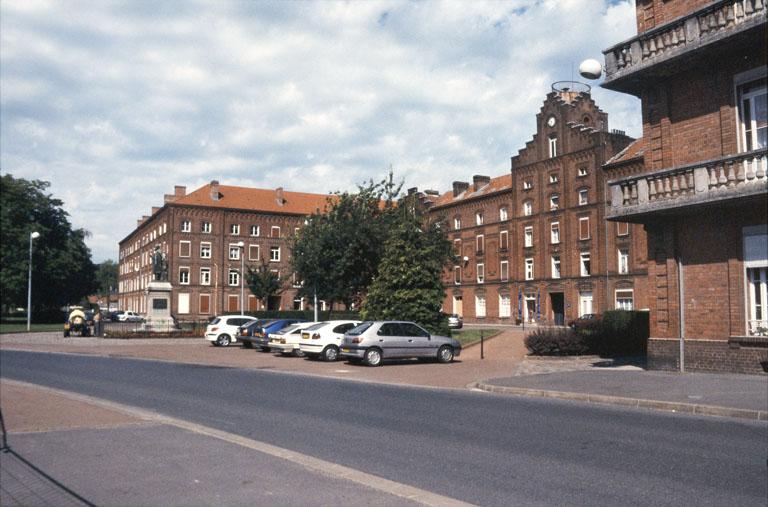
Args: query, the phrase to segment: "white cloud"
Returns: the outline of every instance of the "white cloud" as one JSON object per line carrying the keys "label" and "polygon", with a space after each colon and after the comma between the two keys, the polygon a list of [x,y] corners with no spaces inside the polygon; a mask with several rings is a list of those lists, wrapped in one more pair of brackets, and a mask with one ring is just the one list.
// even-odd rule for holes
{"label": "white cloud", "polygon": [[[93,231],[89,242],[97,261],[116,257],[117,243],[177,183],[191,190],[213,179],[229,184],[324,192],[353,188],[359,183],[384,177],[390,165],[408,186],[446,190],[454,179],[466,180],[473,174],[501,175],[508,170],[508,160],[533,134],[535,117],[552,81],[568,79],[582,58],[601,58],[601,50],[635,33],[634,9],[632,1],[562,0],[475,1],[261,2],[34,2],[20,0],[0,2],[0,89],[0,163],[3,173],[52,181],[51,192],[63,199],[75,225]],[[611,117],[611,126],[639,136],[641,129],[637,99],[593,87],[593,97]]]}

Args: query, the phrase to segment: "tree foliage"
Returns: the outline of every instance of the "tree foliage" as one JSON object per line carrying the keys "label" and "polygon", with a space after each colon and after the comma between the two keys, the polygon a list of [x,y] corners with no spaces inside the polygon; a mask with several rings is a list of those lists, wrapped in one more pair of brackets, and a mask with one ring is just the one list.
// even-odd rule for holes
{"label": "tree foliage", "polygon": [[429,219],[421,210],[414,196],[406,196],[400,202],[393,216],[385,242],[377,276],[373,280],[363,304],[361,315],[365,320],[405,320],[419,323],[433,333],[448,334],[447,317],[441,310],[445,294],[441,278],[444,268],[452,257],[451,246],[445,235],[441,222]]}
{"label": "tree foliage", "polygon": [[389,178],[378,183],[370,182],[365,186],[360,186],[357,193],[337,193],[329,198],[327,212],[310,216],[305,226],[297,234],[292,249],[292,267],[297,276],[303,283],[300,294],[311,298],[316,291],[319,299],[329,302],[342,302],[349,308],[352,303],[359,302],[377,272],[392,210],[394,198],[400,191],[400,186],[393,184],[391,172]]}
{"label": "tree foliage", "polygon": [[247,283],[253,295],[261,300],[264,308],[268,308],[268,301],[270,297],[280,294],[283,290],[282,282],[277,273],[273,272],[263,258],[256,267],[248,266]]}
{"label": "tree foliage", "polygon": [[73,229],[63,208],[63,202],[52,197],[47,191],[50,184],[46,181],[18,179],[7,173],[0,180],[0,242],[3,246],[0,273],[0,299],[4,311],[17,307],[26,307],[30,232],[37,231],[41,236],[34,241],[33,256],[33,316],[55,313],[61,306],[79,301],[96,288],[95,268],[91,260],[91,252],[84,242],[89,233],[83,229]]}
{"label": "tree foliage", "polygon": [[118,272],[118,264],[111,260],[107,260],[95,266],[96,267],[95,278],[96,276],[97,289],[100,294],[107,294],[117,292]]}

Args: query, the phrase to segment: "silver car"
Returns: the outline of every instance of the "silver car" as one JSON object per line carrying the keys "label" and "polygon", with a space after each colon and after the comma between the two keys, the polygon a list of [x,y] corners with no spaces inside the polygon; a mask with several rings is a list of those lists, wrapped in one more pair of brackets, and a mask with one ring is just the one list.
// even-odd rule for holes
{"label": "silver car", "polygon": [[455,339],[443,336],[433,335],[415,323],[400,321],[367,321],[345,333],[341,343],[340,355],[353,361],[362,360],[369,366],[379,366],[383,360],[393,358],[433,358],[442,363],[448,363],[461,354],[461,344]]}

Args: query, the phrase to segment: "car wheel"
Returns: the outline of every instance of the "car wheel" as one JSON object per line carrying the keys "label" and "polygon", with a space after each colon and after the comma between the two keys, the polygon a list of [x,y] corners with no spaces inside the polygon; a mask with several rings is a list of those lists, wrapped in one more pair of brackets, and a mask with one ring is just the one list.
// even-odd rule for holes
{"label": "car wheel", "polygon": [[230,345],[231,341],[231,340],[230,336],[226,334],[223,334],[218,336],[217,340],[217,344],[222,347],[226,347]]}
{"label": "car wheel", "polygon": [[242,341],[242,343],[243,347],[247,349],[251,349],[253,348],[253,344],[249,341]]}
{"label": "car wheel", "polygon": [[365,351],[364,357],[364,361],[368,366],[375,367],[381,365],[382,357],[381,350],[376,348],[370,348]]}
{"label": "car wheel", "polygon": [[265,352],[266,353],[271,351],[271,348],[269,347],[261,347],[261,352]]}
{"label": "car wheel", "polygon": [[305,354],[300,350],[298,349],[294,349],[291,353],[292,356],[297,357],[304,357]]}
{"label": "car wheel", "polygon": [[339,356],[339,349],[335,346],[331,345],[326,347],[321,354],[322,359],[328,362],[332,362],[337,360]]}
{"label": "car wheel", "polygon": [[438,362],[443,363],[449,363],[453,360],[454,354],[452,347],[444,345],[439,348],[437,355]]}

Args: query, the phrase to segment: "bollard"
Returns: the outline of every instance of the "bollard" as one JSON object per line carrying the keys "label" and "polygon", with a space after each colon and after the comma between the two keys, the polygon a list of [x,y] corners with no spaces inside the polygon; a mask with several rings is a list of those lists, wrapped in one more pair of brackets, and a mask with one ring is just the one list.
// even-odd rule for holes
{"label": "bollard", "polygon": [[482,328],[480,331],[481,355],[481,359],[484,359],[484,336]]}

